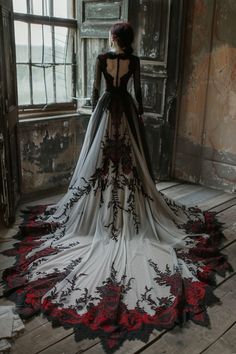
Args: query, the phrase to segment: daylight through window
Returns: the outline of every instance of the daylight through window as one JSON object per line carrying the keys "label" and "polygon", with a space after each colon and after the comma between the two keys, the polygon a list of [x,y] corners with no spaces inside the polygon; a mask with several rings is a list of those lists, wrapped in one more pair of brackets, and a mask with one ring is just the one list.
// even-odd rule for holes
{"label": "daylight through window", "polygon": [[74,16],[73,0],[13,0],[15,25],[16,59],[17,67],[18,101],[20,108],[31,108],[50,109],[58,106],[75,107],[76,83],[76,57],[75,53],[76,49],[76,22]]}

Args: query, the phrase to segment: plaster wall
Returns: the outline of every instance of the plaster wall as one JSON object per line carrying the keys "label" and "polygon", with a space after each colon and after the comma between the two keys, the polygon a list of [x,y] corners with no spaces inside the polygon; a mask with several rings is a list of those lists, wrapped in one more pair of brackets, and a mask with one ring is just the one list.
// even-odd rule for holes
{"label": "plaster wall", "polygon": [[77,161],[82,145],[88,121],[88,116],[76,116],[35,121],[26,120],[20,123],[20,139],[21,159],[22,181],[22,194],[25,196],[44,191],[51,190],[56,190],[60,187],[66,188],[68,185]]}
{"label": "plaster wall", "polygon": [[193,0],[188,2],[188,12],[184,52],[183,78],[176,145],[176,152],[174,166],[174,174],[177,178],[233,192],[236,188],[236,57],[236,2],[232,0]]}

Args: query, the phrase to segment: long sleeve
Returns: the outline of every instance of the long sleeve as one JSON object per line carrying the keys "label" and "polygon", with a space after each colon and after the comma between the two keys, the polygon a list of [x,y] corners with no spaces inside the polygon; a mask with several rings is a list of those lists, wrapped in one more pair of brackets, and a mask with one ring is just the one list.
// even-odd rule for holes
{"label": "long sleeve", "polygon": [[96,59],[94,77],[94,81],[93,85],[91,101],[92,106],[92,110],[93,112],[95,108],[98,101],[100,95],[101,81],[101,73],[102,73],[101,69],[101,65],[99,57],[99,55]]}
{"label": "long sleeve", "polygon": [[133,77],[134,79],[134,87],[135,97],[137,101],[138,105],[138,111],[141,116],[143,113],[142,95],[141,85],[140,78],[140,59],[137,57],[135,66],[134,71]]}

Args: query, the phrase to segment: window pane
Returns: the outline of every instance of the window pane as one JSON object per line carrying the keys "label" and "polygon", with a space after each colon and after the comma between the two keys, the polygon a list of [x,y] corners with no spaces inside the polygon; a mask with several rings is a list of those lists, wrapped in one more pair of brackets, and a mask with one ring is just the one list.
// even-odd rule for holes
{"label": "window pane", "polygon": [[56,68],[56,84],[57,102],[68,102],[72,101],[72,67],[69,65],[63,66],[65,65],[57,65]]}
{"label": "window pane", "polygon": [[50,16],[50,1],[52,0],[30,0],[30,13],[34,14],[35,15],[39,15]]}
{"label": "window pane", "polygon": [[73,0],[63,0],[57,1],[59,0],[53,0],[54,13],[54,17],[67,18],[73,18]]}
{"label": "window pane", "polygon": [[32,0],[31,3],[31,13],[37,15],[41,15],[43,14],[42,9],[42,0]]}
{"label": "window pane", "polygon": [[13,0],[13,11],[16,12],[23,13],[27,13],[26,0]]}
{"label": "window pane", "polygon": [[14,24],[15,30],[15,34],[16,54],[16,60],[19,64],[19,62],[25,63],[28,62],[28,24],[19,21],[15,21]]}
{"label": "window pane", "polygon": [[[52,16],[52,14],[50,14],[50,2],[53,0],[42,0],[42,14],[45,16]],[[61,0],[57,1],[60,2],[60,1]]]}
{"label": "window pane", "polygon": [[55,62],[58,63],[72,63],[72,47],[73,39],[72,34],[73,30],[67,28],[61,27],[55,27]]}
{"label": "window pane", "polygon": [[44,82],[44,77],[43,68],[41,67],[32,67],[32,73],[33,91],[33,103],[36,104],[41,104],[46,103],[45,87]]}
{"label": "window pane", "polygon": [[51,63],[52,61],[52,27],[50,26],[44,25],[43,27],[43,31],[44,49],[44,62],[47,63]]}
{"label": "window pane", "polygon": [[43,61],[42,55],[43,51],[42,42],[42,25],[31,25],[31,42],[32,58],[32,62],[35,63],[42,63]]}
{"label": "window pane", "polygon": [[68,38],[67,51],[66,62],[69,63],[73,63],[73,55],[76,49],[75,48],[73,45],[74,44],[75,46],[76,41],[75,39],[76,33],[75,29],[68,29],[68,34],[69,32]]}
{"label": "window pane", "polygon": [[45,69],[42,65],[42,67],[38,66],[40,67],[33,67],[32,69],[33,83],[33,103],[36,104],[46,104],[55,103],[54,97],[53,84],[53,70],[52,66],[45,67]]}
{"label": "window pane", "polygon": [[18,64],[17,67],[17,75],[18,95],[18,104],[21,105],[25,105],[30,104],[30,95],[29,76],[29,69],[28,65],[24,65]]}
{"label": "window pane", "polygon": [[[32,62],[35,63],[52,63],[52,30],[51,26],[31,24],[31,35],[32,57]],[[44,42],[44,47],[43,45]]]}
{"label": "window pane", "polygon": [[53,70],[52,65],[51,67],[47,67],[45,70],[46,78],[46,82],[47,98],[47,102],[45,103],[53,103],[55,102],[54,98],[53,83]]}
{"label": "window pane", "polygon": [[58,63],[64,63],[65,61],[66,50],[67,34],[68,31],[67,28],[59,27],[55,27],[55,62]]}

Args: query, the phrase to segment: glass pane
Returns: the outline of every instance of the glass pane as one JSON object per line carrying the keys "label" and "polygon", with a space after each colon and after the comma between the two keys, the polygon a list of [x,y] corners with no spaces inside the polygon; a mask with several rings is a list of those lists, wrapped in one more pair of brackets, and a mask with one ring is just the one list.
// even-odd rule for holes
{"label": "glass pane", "polygon": [[[42,12],[44,16],[52,16],[52,14],[50,14],[50,2],[53,0],[42,0]],[[62,0],[56,0],[59,2]],[[36,0],[32,0],[34,1]]]}
{"label": "glass pane", "polygon": [[44,62],[47,63],[52,63],[52,27],[50,26],[44,25],[43,28],[43,32],[44,50]]}
{"label": "glass pane", "polygon": [[53,0],[54,13],[54,17],[67,18],[73,18],[73,0],[63,0],[57,1],[59,0]]}
{"label": "glass pane", "polygon": [[52,28],[51,26],[31,24],[31,36],[32,58],[32,62],[35,63],[52,63]]}
{"label": "glass pane", "polygon": [[51,0],[30,0],[30,13],[34,15],[47,16],[52,16],[50,13],[50,4]]}
{"label": "glass pane", "polygon": [[72,71],[72,65],[66,65],[64,69],[64,71],[66,74],[66,83],[65,87],[66,95],[66,101],[71,102],[73,99],[73,88]]}
{"label": "glass pane", "polygon": [[30,104],[30,94],[29,75],[29,67],[30,66],[26,65],[17,64],[17,76],[18,96],[18,104],[21,105],[25,105]]}
{"label": "glass pane", "polygon": [[41,67],[34,67],[33,65],[32,69],[32,73],[33,91],[33,104],[39,104],[46,103],[45,87],[44,82],[44,77],[43,68]]}
{"label": "glass pane", "polygon": [[50,1],[52,0],[30,0],[30,13],[34,14],[35,15],[39,15],[50,16]]}
{"label": "glass pane", "polygon": [[57,102],[68,102],[72,101],[72,67],[69,65],[57,65],[56,68],[56,86]]}
{"label": "glass pane", "polygon": [[73,44],[72,30],[62,27],[55,27],[55,62],[58,63],[72,63],[72,42]]}
{"label": "glass pane", "polygon": [[15,21],[14,24],[15,30],[15,34],[16,54],[16,60],[19,64],[19,62],[25,63],[28,62],[28,24],[19,21]]}
{"label": "glass pane", "polygon": [[26,0],[13,0],[13,11],[16,12],[23,13],[27,13]]}
{"label": "glass pane", "polygon": [[66,45],[67,41],[67,37],[68,29],[63,27],[55,27],[55,62],[58,63],[63,63],[65,62],[66,50],[67,46]]}
{"label": "glass pane", "polygon": [[31,13],[37,15],[42,15],[43,13],[42,0],[32,0],[31,3]]}
{"label": "glass pane", "polygon": [[53,81],[53,68],[51,67],[47,67],[45,70],[46,79],[47,101],[46,103],[52,103],[56,102],[54,100]]}
{"label": "glass pane", "polygon": [[75,41],[76,31],[73,29],[68,29],[68,33],[69,33],[68,37],[67,50],[66,63],[73,63],[73,49],[74,51],[76,50],[74,46],[73,48],[73,42],[75,47],[76,39]]}
{"label": "glass pane", "polygon": [[42,25],[31,25],[31,42],[32,58],[32,62],[35,63],[42,63],[43,61],[42,55],[43,51],[42,42],[42,34],[43,28],[42,30]]}

